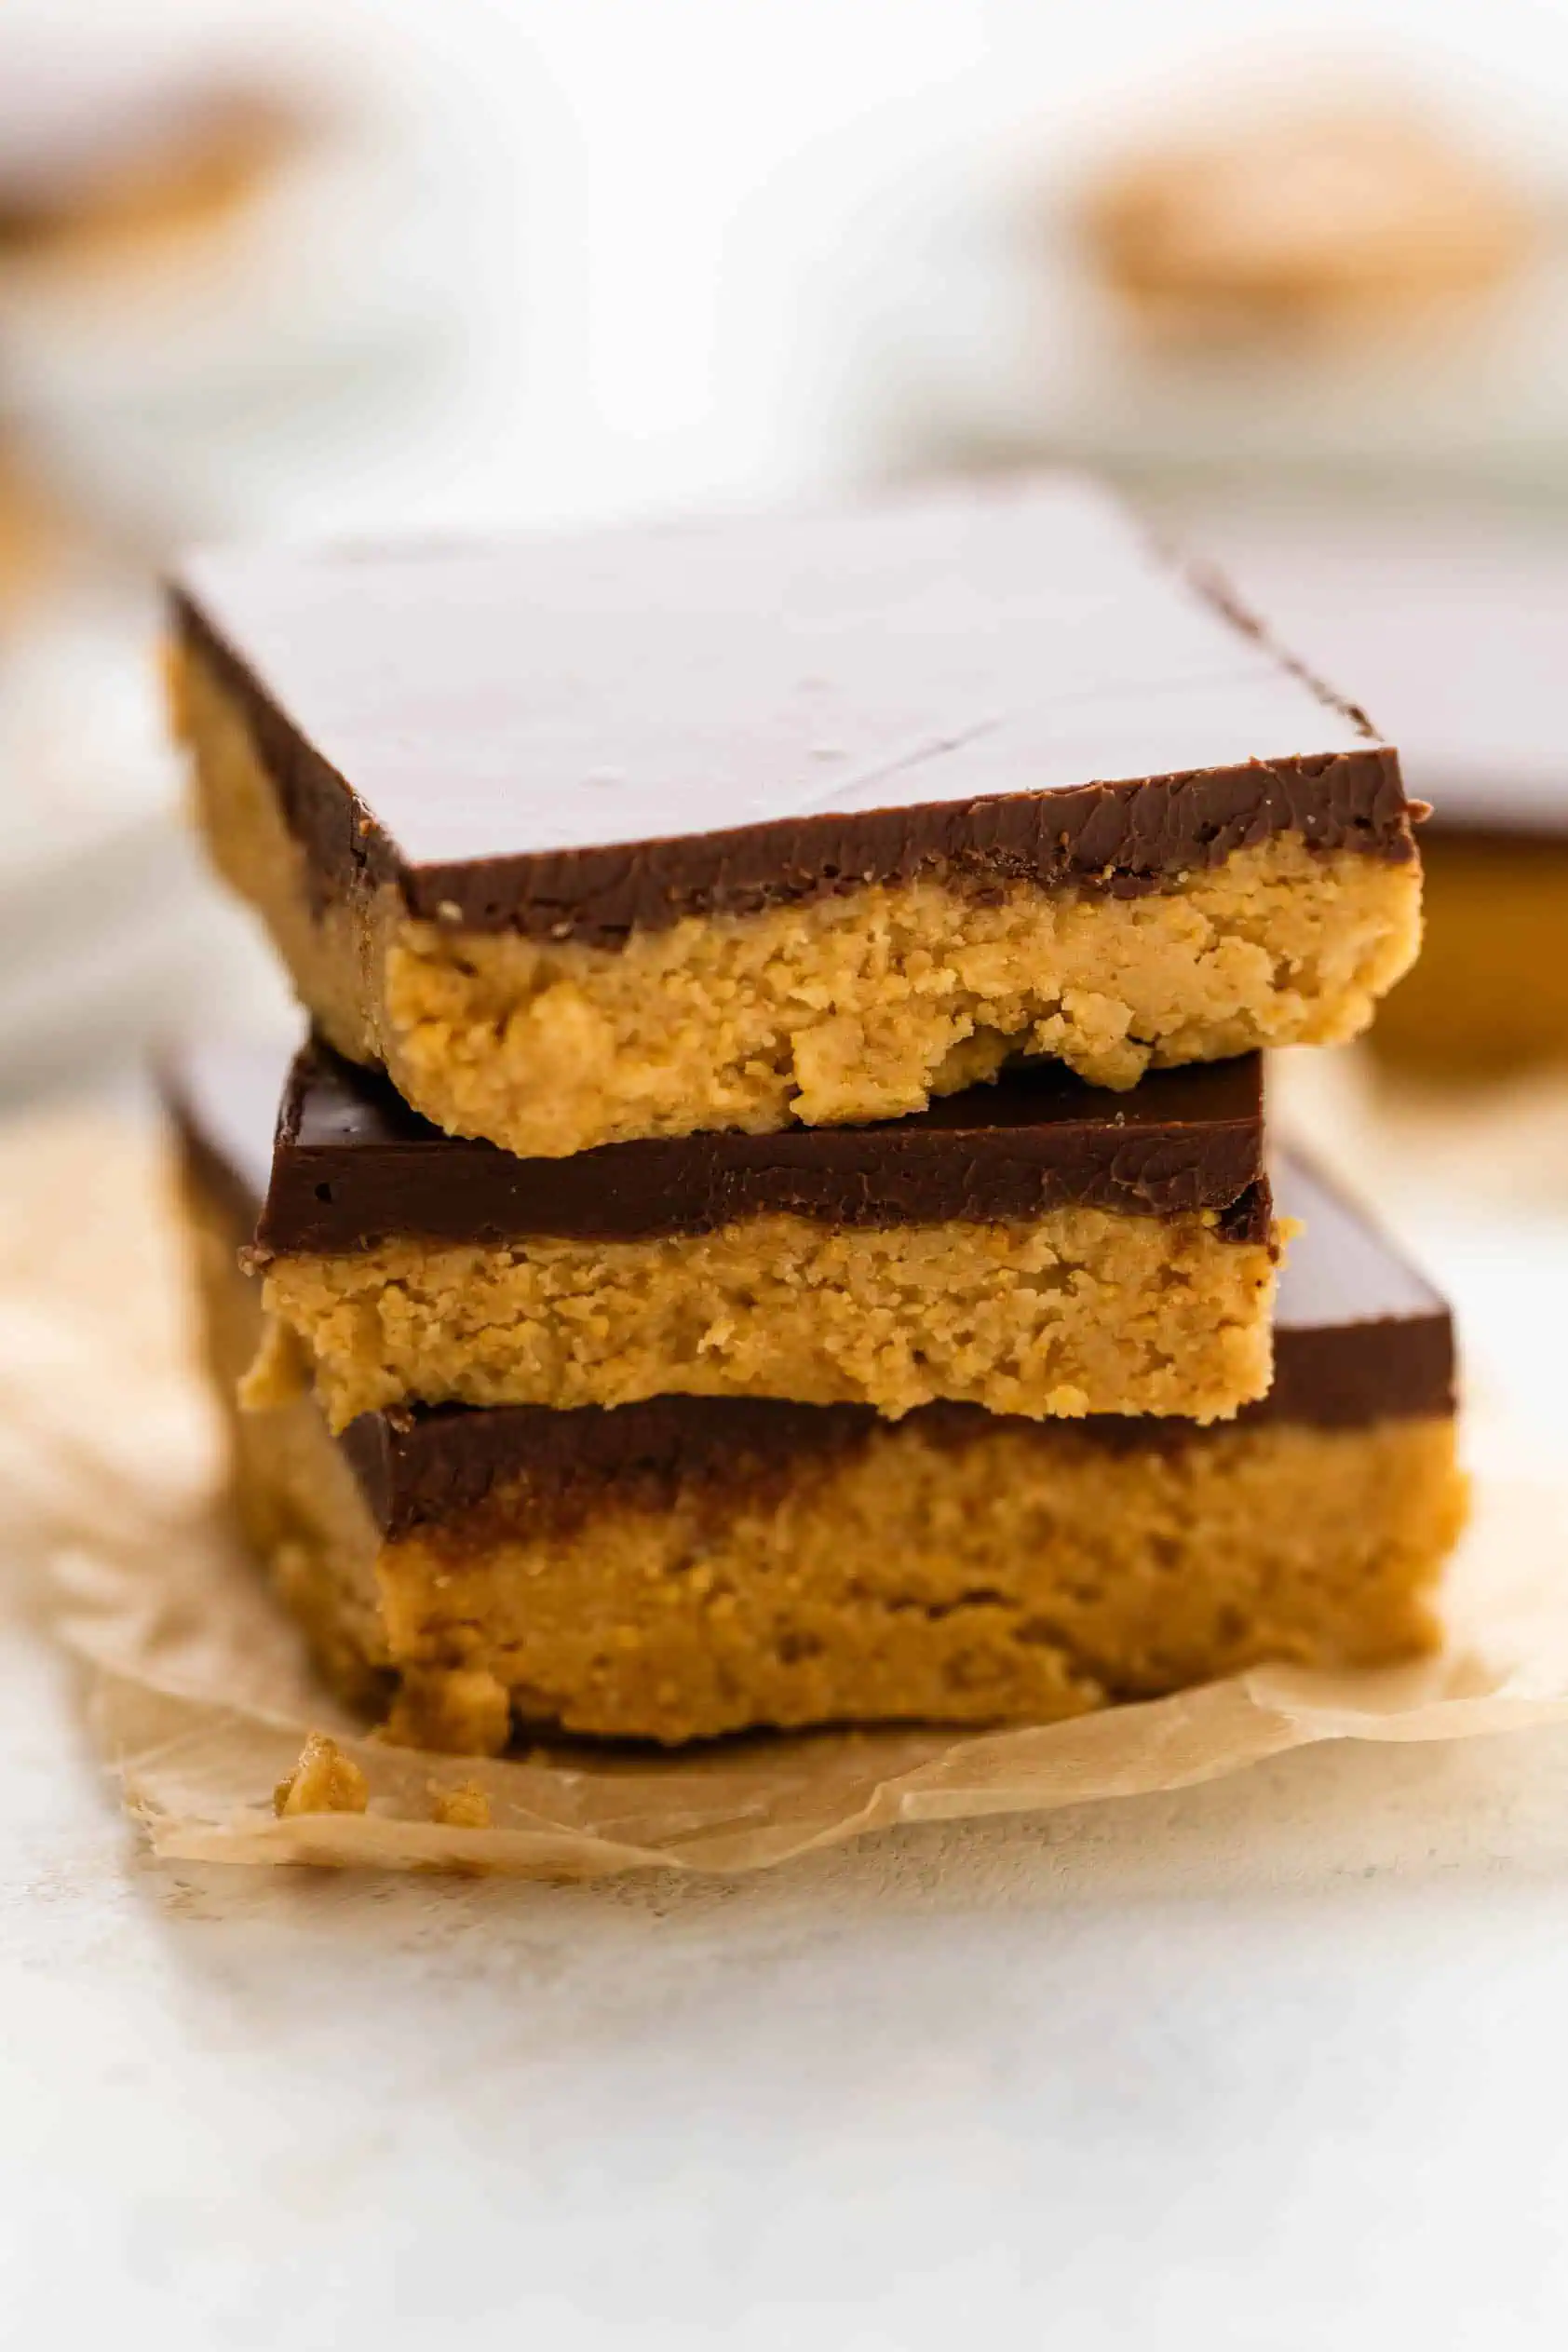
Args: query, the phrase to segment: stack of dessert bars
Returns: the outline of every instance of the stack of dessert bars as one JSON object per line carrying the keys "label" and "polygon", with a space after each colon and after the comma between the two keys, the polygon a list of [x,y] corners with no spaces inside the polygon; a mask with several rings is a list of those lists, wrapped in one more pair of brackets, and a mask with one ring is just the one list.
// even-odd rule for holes
{"label": "stack of dessert bars", "polygon": [[173,589],[173,700],[212,858],[266,923],[314,1025],[291,1066],[209,1044],[169,1077],[215,1374],[231,1407],[237,1507],[329,1672],[403,1742],[476,1753],[548,1730],[673,1743],[764,1725],[1048,1721],[1277,1659],[1354,1665],[1406,1658],[1434,1640],[1433,1588],[1460,1522],[1450,1317],[1440,1299],[1306,1164],[1265,1155],[1260,1049],[1354,1035],[1418,947],[1420,869],[1395,750],[1088,483],[1053,477],[1020,487],[909,493],[838,513],[404,550],[220,553],[192,561]]}

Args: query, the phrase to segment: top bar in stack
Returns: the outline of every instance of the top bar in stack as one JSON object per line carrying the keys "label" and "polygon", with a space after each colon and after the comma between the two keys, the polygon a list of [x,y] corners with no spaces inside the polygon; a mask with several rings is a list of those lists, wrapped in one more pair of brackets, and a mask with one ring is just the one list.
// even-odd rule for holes
{"label": "top bar in stack", "polygon": [[350,1059],[383,1063],[401,1096],[438,1126],[536,1159],[631,1139],[897,1118],[1025,1056],[1055,1058],[1092,1083],[1128,1088],[1149,1068],[1353,1035],[1415,954],[1420,872],[1396,753],[1225,602],[1160,559],[1113,501],[1080,480],[1049,479],[1022,489],[925,492],[838,514],[387,552],[223,552],[194,560],[174,594],[176,713],[194,753],[201,816],[222,871],[264,916],[320,1029]]}

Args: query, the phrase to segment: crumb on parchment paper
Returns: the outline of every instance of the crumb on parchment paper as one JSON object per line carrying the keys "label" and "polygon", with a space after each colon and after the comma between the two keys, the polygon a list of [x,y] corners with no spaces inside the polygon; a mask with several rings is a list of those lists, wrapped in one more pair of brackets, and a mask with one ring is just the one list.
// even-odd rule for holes
{"label": "crumb on parchment paper", "polygon": [[451,1787],[430,1784],[433,1820],[443,1825],[475,1829],[487,1829],[493,1825],[489,1796],[475,1781],[469,1780]]}
{"label": "crumb on parchment paper", "polygon": [[293,1772],[276,1787],[273,1799],[275,1813],[280,1818],[324,1812],[359,1813],[367,1810],[369,1791],[365,1775],[329,1735],[313,1731],[307,1737]]}

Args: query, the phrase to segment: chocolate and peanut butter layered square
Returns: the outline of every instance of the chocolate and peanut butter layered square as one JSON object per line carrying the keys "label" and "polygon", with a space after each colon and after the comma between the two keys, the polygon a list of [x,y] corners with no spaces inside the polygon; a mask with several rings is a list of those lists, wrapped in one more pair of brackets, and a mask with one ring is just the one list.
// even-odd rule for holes
{"label": "chocolate and peanut butter layered square", "polygon": [[402,1404],[614,1406],[665,1394],[864,1403],[891,1417],[944,1398],[1029,1416],[1107,1412],[1226,1415],[1267,1387],[1276,1241],[1264,1163],[1260,1057],[1154,1075],[1126,1096],[1088,1088],[1057,1065],[1036,1065],[885,1126],[699,1135],[603,1145],[569,1160],[520,1158],[485,1142],[448,1137],[405,1105],[387,1081],[317,1046],[301,1053],[286,1085],[254,1250],[273,1333],[246,1392],[259,1405],[309,1377],[337,1429],[363,1413]]}
{"label": "chocolate and peanut butter layered square", "polygon": [[1230,1424],[1142,1418],[1037,1421],[941,1402],[888,1422],[866,1406],[667,1396],[615,1408],[401,1408],[362,1414],[335,1439],[308,1392],[268,1413],[238,1412],[234,1390],[256,1347],[264,1309],[236,1259],[261,1207],[275,1082],[232,1055],[190,1060],[172,1088],[212,1369],[232,1432],[235,1495],[251,1538],[333,1680],[407,1741],[479,1752],[545,1728],[674,1742],[756,1726],[923,1719],[964,1723],[1054,1718],[1169,1691],[1269,1659],[1367,1667],[1414,1656],[1435,1642],[1434,1587],[1465,1513],[1454,1444],[1453,1333],[1446,1305],[1353,1210],[1300,1166],[1286,1168],[1281,1205],[1306,1223],[1281,1283],[1273,1389]]}
{"label": "chocolate and peanut butter layered square", "polygon": [[222,872],[264,915],[318,1026],[344,1055],[384,1066],[402,1097],[438,1126],[538,1159],[627,1140],[901,1118],[1022,1057],[1054,1059],[1093,1084],[1124,1089],[1156,1068],[1354,1035],[1417,950],[1420,872],[1396,752],[1220,595],[1158,555],[1111,498],[1072,478],[1020,488],[923,492],[838,513],[488,544],[333,552],[222,551],[193,560],[173,591],[175,720],[192,752],[200,818]]}

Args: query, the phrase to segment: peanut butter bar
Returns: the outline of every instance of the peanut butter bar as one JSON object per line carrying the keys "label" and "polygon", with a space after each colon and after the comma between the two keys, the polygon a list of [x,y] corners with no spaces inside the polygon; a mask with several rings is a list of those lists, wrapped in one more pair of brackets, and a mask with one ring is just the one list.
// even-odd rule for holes
{"label": "peanut butter bar", "polygon": [[1358,1216],[1300,1165],[1286,1169],[1280,1202],[1307,1225],[1281,1281],[1273,1389],[1227,1425],[1111,1416],[1045,1422],[936,1402],[890,1423],[864,1405],[665,1396],[616,1407],[398,1408],[363,1413],[335,1439],[307,1391],[270,1412],[238,1412],[234,1391],[259,1341],[261,1296],[236,1263],[260,1209],[277,1075],[233,1055],[192,1058],[171,1085],[213,1373],[230,1420],[237,1502],[253,1541],[333,1680],[406,1739],[455,1751],[497,1751],[513,1735],[547,1729],[678,1742],[753,1726],[918,1719],[959,1723],[1053,1718],[1179,1688],[1264,1659],[1372,1666],[1416,1656],[1436,1640],[1433,1587],[1463,1520],[1464,1486],[1455,1464],[1453,1338],[1447,1307]]}
{"label": "peanut butter bar", "polygon": [[191,749],[200,818],[220,870],[264,916],[318,1027],[345,1056],[384,1065],[400,1094],[437,1126],[536,1159],[631,1139],[894,1119],[1026,1057],[1056,1059],[1094,1085],[1128,1088],[1149,1069],[1355,1034],[1417,950],[1420,873],[1396,753],[1225,602],[1157,556],[1111,499],[1073,478],[1020,489],[926,492],[839,513],[528,541],[364,551],[210,553],[187,565],[172,595],[175,724]]}
{"label": "peanut butter bar", "polygon": [[450,1138],[410,1111],[385,1081],[316,1046],[299,1056],[285,1088],[255,1249],[268,1316],[300,1345],[268,1345],[246,1390],[251,1403],[273,1401],[308,1373],[335,1429],[365,1412],[405,1403],[616,1405],[670,1393],[866,1403],[891,1416],[943,1398],[1033,1416],[1108,1411],[1225,1415],[1266,1388],[1277,1242],[1264,1169],[1260,1058],[1152,1075],[1129,1096],[1089,1089],[1056,1065],[1041,1065],[887,1126],[657,1140],[602,1147],[570,1160],[520,1160],[488,1143]]}

